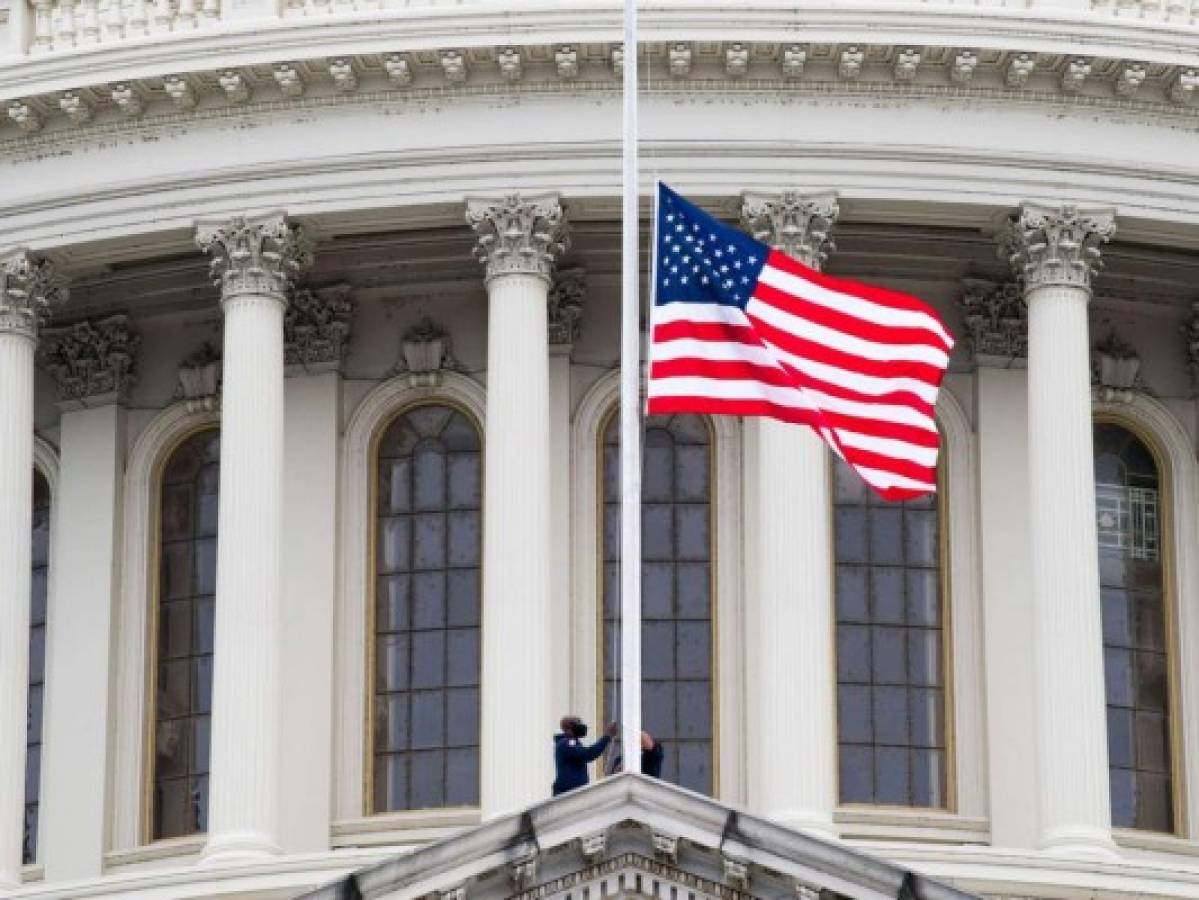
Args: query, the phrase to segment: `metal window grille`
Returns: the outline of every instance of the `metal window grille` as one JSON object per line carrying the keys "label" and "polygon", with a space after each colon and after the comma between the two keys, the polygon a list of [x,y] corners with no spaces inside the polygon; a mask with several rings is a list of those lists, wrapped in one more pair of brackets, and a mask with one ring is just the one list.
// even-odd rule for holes
{"label": "metal window grille", "polygon": [[1132,487],[1116,484],[1101,483],[1096,486],[1097,527],[1099,548],[1119,551],[1134,559],[1153,562],[1158,562],[1160,551],[1158,492],[1155,488]]}

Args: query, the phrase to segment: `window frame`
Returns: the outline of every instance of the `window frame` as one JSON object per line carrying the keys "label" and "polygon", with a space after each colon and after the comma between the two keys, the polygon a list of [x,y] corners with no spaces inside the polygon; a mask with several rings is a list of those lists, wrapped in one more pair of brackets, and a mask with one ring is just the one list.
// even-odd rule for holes
{"label": "window frame", "polygon": [[[140,844],[144,846],[161,845],[173,842],[191,842],[204,837],[208,830],[194,832],[188,835],[154,838],[154,792],[156,761],[155,744],[157,701],[156,675],[159,656],[159,640],[162,542],[161,517],[163,478],[166,468],[174,454],[191,438],[206,431],[221,432],[218,420],[196,423],[174,435],[154,461],[150,482],[150,507],[147,599],[143,697],[142,788],[140,806]],[[219,542],[219,513],[217,538]]]}
{"label": "window frame", "polygon": [[827,469],[829,497],[828,509],[832,581],[830,588],[830,600],[832,604],[833,683],[838,695],[833,698],[835,729],[834,737],[836,766],[834,770],[836,809],[847,811],[874,811],[885,813],[948,815],[955,816],[960,814],[958,790],[956,691],[956,660],[953,636],[952,557],[948,470],[951,462],[948,457],[949,443],[945,430],[939,420],[937,424],[941,449],[936,470],[936,496],[935,505],[938,527],[938,573],[941,637],[944,747],[945,763],[945,804],[937,806],[916,806],[897,804],[876,804],[842,800],[840,770],[841,748],[841,734],[837,645],[836,630],[838,625],[836,587],[837,550],[836,545],[836,457],[831,450],[827,451],[829,458]]}
{"label": "window frame", "polygon": [[[1092,434],[1096,425],[1112,425],[1125,430],[1143,445],[1154,461],[1158,474],[1159,544],[1160,548],[1163,613],[1166,646],[1168,733],[1170,764],[1172,823],[1169,831],[1113,825],[1114,832],[1133,841],[1143,838],[1183,838],[1188,836],[1188,787],[1184,762],[1185,742],[1182,699],[1183,681],[1182,677],[1176,548],[1178,533],[1176,526],[1175,478],[1169,455],[1153,430],[1134,418],[1109,408],[1092,410]],[[1107,706],[1105,693],[1104,716],[1105,736],[1107,727]],[[1092,440],[1092,461],[1095,454]]]}
{"label": "window frame", "polygon": [[376,631],[377,607],[378,473],[378,452],[384,435],[396,421],[413,410],[423,407],[440,406],[449,408],[465,417],[475,429],[479,439],[480,471],[480,555],[479,559],[480,607],[480,639],[479,768],[481,789],[483,754],[482,736],[483,620],[482,616],[484,557],[482,550],[482,532],[486,493],[485,432],[482,422],[469,406],[455,398],[434,394],[410,399],[391,410],[376,423],[369,442],[367,460],[369,469],[367,509],[369,517],[367,544],[367,582],[365,594],[365,667],[362,673],[364,692],[364,711],[362,758],[362,812],[364,817],[373,818],[388,816],[425,816],[476,811],[478,806],[444,806],[404,810],[376,810],[374,804],[374,755],[375,702],[374,678],[377,662]]}
{"label": "window frame", "polygon": [[[708,437],[709,609],[711,669],[711,722],[712,768],[708,795],[714,798],[720,797],[721,779],[721,712],[720,695],[721,673],[719,597],[720,578],[718,572],[719,558],[718,467],[719,436],[711,415],[670,413],[670,417],[677,415],[691,415],[702,420]],[[603,721],[607,656],[605,648],[604,598],[604,523],[605,435],[613,420],[619,413],[620,405],[618,401],[609,405],[599,418],[594,446],[595,460],[595,546],[594,551],[596,596],[594,605],[595,613],[596,666],[595,671],[595,722]],[[644,428],[642,428],[642,452],[644,448]]]}

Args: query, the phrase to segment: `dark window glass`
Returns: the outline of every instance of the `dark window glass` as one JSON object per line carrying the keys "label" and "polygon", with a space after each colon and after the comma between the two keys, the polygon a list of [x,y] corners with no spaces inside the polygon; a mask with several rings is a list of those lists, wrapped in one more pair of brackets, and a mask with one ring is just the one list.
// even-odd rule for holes
{"label": "dark window glass", "polygon": [[479,727],[481,552],[481,441],[478,429],[466,415],[446,405],[432,404],[412,408],[392,421],[380,438],[377,460],[373,711],[373,810],[377,812],[477,805],[479,796]]}
{"label": "dark window glass", "polygon": [[1148,448],[1128,430],[1109,422],[1094,426],[1095,471],[1110,777],[1113,826],[1169,832],[1174,830],[1170,708],[1164,585],[1161,555],[1161,513],[1157,464]]}
{"label": "dark window glass", "polygon": [[42,750],[44,683],[49,561],[50,515],[51,500],[49,486],[41,472],[35,469],[33,475],[32,518],[32,554],[28,701],[27,712],[27,742],[23,852],[23,862],[28,864],[36,861],[40,792],[40,769]]}
{"label": "dark window glass", "polygon": [[945,671],[940,565],[941,561],[938,508],[934,495],[896,504],[878,499],[847,465],[836,458],[834,526],[840,792],[841,802],[939,808],[946,806]]}
{"label": "dark window glass", "polygon": [[[709,795],[713,789],[713,639],[711,572],[712,521],[711,500],[711,445],[708,424],[702,417],[679,415],[648,418],[643,443],[642,528],[642,712],[644,729],[662,740],[665,751],[662,778]],[[603,505],[603,599],[604,719],[609,722],[619,717],[620,697],[619,665],[620,451],[619,416],[613,415],[604,433],[602,465]]]}
{"label": "dark window glass", "polygon": [[164,468],[161,487],[157,627],[156,689],[153,746],[153,838],[157,840],[204,832],[207,826],[210,723],[213,668],[213,618],[215,591],[220,441],[218,430],[208,429],[190,436],[171,454]]}

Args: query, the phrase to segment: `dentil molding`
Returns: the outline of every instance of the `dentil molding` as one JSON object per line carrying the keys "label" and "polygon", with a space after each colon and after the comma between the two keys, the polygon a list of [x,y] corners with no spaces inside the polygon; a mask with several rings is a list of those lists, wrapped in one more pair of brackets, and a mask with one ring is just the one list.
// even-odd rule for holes
{"label": "dentil molding", "polygon": [[[589,42],[585,44],[517,44],[436,49],[416,49],[308,57],[289,44],[261,48],[271,61],[174,71],[102,82],[90,79],[91,70],[80,66],[66,87],[5,96],[0,85],[0,143],[35,139],[65,130],[115,126],[119,130],[139,131],[149,122],[271,110],[339,98],[432,97],[483,92],[502,95],[537,91],[620,90],[623,67],[622,44]],[[969,47],[969,36],[956,35],[950,45],[684,41],[642,44],[646,91],[686,89],[690,92],[775,89],[793,91],[851,86],[858,92],[899,92],[913,96],[980,96],[1010,101],[1070,103],[1103,100],[1123,109],[1141,109],[1169,117],[1196,118],[1199,91],[1199,64],[1182,52],[1173,63],[1110,55],[1082,56],[1025,49],[1015,42],[1008,48]]]}

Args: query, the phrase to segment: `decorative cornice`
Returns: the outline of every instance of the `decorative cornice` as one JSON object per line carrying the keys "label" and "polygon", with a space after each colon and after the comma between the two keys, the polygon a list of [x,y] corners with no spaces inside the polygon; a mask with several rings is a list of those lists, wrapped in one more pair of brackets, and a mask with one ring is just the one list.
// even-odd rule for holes
{"label": "decorative cornice", "polygon": [[196,243],[200,250],[212,257],[210,270],[213,281],[221,289],[223,302],[243,294],[271,295],[285,301],[289,287],[296,277],[312,263],[311,244],[303,230],[280,212],[256,218],[237,217],[219,222],[198,223],[196,227]]}
{"label": "decorative cornice", "polygon": [[794,191],[787,191],[780,194],[768,194],[745,193],[742,197],[741,217],[743,225],[757,239],[817,270],[821,269],[829,252],[836,248],[829,235],[840,213],[835,192],[804,194]]}
{"label": "decorative cornice", "polygon": [[980,279],[964,279],[962,296],[959,302],[974,356],[977,364],[1007,366],[1027,358],[1027,311],[1020,286],[1015,280],[1000,284]]}
{"label": "decorative cornice", "polygon": [[43,365],[56,381],[60,403],[72,408],[124,401],[136,379],[137,353],[142,338],[131,328],[127,315],[114,315],[103,319],[83,321],[53,332],[47,331],[41,356]]}
{"label": "decorative cornice", "polygon": [[0,333],[17,333],[36,340],[40,325],[48,318],[53,308],[65,302],[68,296],[67,278],[60,274],[52,261],[21,248],[0,255]]}
{"label": "decorative cornice", "polygon": [[514,193],[496,199],[467,199],[466,220],[479,236],[473,253],[486,267],[486,280],[510,274],[536,275],[549,282],[557,261],[569,246],[569,232],[565,215],[557,194],[526,196]]}
{"label": "decorative cornice", "polygon": [[1092,279],[1101,267],[1100,245],[1110,240],[1116,232],[1115,210],[1110,208],[1082,208],[1072,205],[1054,206],[1026,203],[1012,220],[1002,238],[1001,254],[1010,261],[1018,277],[1023,279],[1026,290],[1049,286],[1070,286],[1090,290]]}
{"label": "decorative cornice", "polygon": [[[695,895],[722,900],[753,900],[753,894],[740,886],[726,884],[679,869],[676,862],[651,859],[637,853],[627,852],[609,859],[596,862],[582,869],[513,895],[509,900],[536,900],[543,897],[561,895],[582,896],[584,886],[610,882],[613,875],[628,870],[641,873],[669,886],[678,886],[680,894]],[[592,894],[601,894],[599,890],[593,890]]]}
{"label": "decorative cornice", "polygon": [[303,367],[307,372],[334,371],[340,368],[351,331],[353,304],[351,297],[352,288],[345,284],[319,288],[303,288],[294,290],[284,316],[284,356],[286,365]]}
{"label": "decorative cornice", "polygon": [[571,344],[580,336],[583,307],[587,291],[585,270],[578,268],[556,272],[548,299],[548,339],[550,344],[566,345]]}

